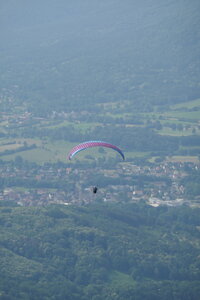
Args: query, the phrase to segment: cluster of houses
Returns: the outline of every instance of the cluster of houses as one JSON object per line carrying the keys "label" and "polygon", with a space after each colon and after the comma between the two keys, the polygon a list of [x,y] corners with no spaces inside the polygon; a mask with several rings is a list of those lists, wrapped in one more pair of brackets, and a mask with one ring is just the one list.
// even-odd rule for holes
{"label": "cluster of houses", "polygon": [[[45,166],[38,166],[34,168],[19,167],[5,164],[0,166],[1,172],[5,182],[3,186],[0,190],[0,200],[14,201],[23,206],[33,206],[46,205],[52,203],[63,204],[67,205],[72,204],[82,205],[95,201],[114,202],[135,202],[143,200],[153,206],[166,205],[179,205],[187,201],[185,198],[185,188],[181,181],[190,172],[194,169],[200,168],[196,163],[176,163],[168,162],[143,166],[136,165],[130,162],[116,164],[116,169],[84,169],[57,167],[53,165]],[[91,179],[94,178],[94,170],[96,174],[102,174],[105,182],[97,182],[98,190],[97,195],[92,193]],[[42,186],[42,182],[47,184]],[[14,180],[18,177],[18,181]],[[26,181],[29,183],[27,187]]]}
{"label": "cluster of houses", "polygon": [[2,191],[0,193],[0,200],[11,201],[12,201],[22,206],[45,206],[45,205],[53,203],[62,204],[65,202],[65,198],[66,196],[64,192],[59,190],[54,191],[46,189],[30,189],[24,190],[21,188],[15,188],[11,187],[13,188],[6,188]]}

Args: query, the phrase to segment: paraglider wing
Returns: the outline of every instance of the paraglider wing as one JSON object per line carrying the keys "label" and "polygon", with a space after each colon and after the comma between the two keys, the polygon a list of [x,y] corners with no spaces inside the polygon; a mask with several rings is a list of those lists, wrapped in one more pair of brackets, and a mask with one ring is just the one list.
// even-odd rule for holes
{"label": "paraglider wing", "polygon": [[71,150],[68,155],[68,159],[71,160],[73,156],[74,156],[79,152],[88,148],[93,147],[105,147],[110,148],[116,151],[122,156],[122,157],[124,161],[125,157],[122,151],[116,146],[112,144],[106,142],[100,141],[88,141],[83,143],[82,143],[78,145],[71,149]]}

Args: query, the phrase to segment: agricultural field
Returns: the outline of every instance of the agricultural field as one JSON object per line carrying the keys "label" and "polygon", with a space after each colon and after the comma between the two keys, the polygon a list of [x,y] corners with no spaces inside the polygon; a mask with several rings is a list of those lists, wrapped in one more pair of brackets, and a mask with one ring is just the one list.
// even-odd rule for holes
{"label": "agricultural field", "polygon": [[[102,105],[97,105],[97,111],[92,113],[86,112],[78,114],[69,114],[64,117],[51,118],[53,117],[41,118],[37,118],[27,113],[18,107],[18,114],[13,112],[3,116],[0,125],[1,138],[0,139],[0,158],[4,160],[14,160],[16,156],[20,156],[25,160],[34,162],[40,164],[47,162],[55,162],[59,161],[66,162],[67,153],[74,145],[87,139],[95,139],[94,132],[102,131],[103,135],[99,138],[108,139],[107,132],[111,131],[114,139],[117,139],[118,132],[123,135],[123,129],[125,134],[123,138],[126,142],[126,133],[133,129],[139,144],[141,138],[139,129],[145,130],[149,128],[158,136],[163,136],[176,139],[193,136],[200,137],[200,99],[169,106],[166,110],[161,112],[159,107],[155,107],[154,111],[145,113],[141,112],[135,113],[125,111],[126,105],[121,106],[115,103],[109,103]],[[140,150],[127,148],[122,143],[122,147],[125,152],[128,159],[141,158],[150,159],[157,156],[144,147],[139,147]],[[198,150],[200,150],[200,145],[188,145],[179,149],[186,149],[188,153],[184,155],[178,155],[178,153],[170,154],[170,157],[184,157],[180,160],[198,161]],[[92,161],[93,152],[82,152],[79,157],[80,160],[85,159]],[[117,156],[111,152],[106,151],[107,158]],[[96,151],[95,155],[97,159],[103,156],[101,152]],[[194,152],[194,148],[196,154],[191,156],[190,150]]]}

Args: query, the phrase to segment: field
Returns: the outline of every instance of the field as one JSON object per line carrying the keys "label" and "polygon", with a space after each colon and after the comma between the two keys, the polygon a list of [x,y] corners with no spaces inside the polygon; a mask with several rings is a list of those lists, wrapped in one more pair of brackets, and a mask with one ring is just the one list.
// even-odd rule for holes
{"label": "field", "polygon": [[[98,111],[96,114],[96,119],[101,120],[104,116],[108,118],[105,126],[125,126],[131,128],[145,128],[149,122],[153,124],[158,121],[161,125],[160,128],[154,128],[155,133],[159,135],[177,137],[200,135],[200,99],[195,100],[173,105],[163,112],[159,111],[158,106],[153,112],[145,113],[141,112],[136,115],[141,124],[134,123],[134,116],[131,112],[120,112],[120,105],[113,103],[98,105]],[[0,139],[0,158],[3,160],[14,160],[16,156],[20,156],[25,160],[42,164],[46,162],[54,162],[61,161],[66,162],[68,151],[79,141],[73,143],[63,140],[56,141],[48,136],[44,137],[27,138],[18,136],[14,137],[9,136],[10,129],[13,136],[18,134],[23,126],[26,130],[26,123],[18,128],[14,129],[13,123],[14,117],[9,115],[10,119],[5,117],[0,124],[0,131],[3,135]],[[74,120],[63,120],[41,119],[34,123],[31,128],[41,128],[49,132],[66,128],[73,127],[75,131],[83,134],[105,124],[98,121],[84,122],[78,119]],[[116,157],[116,154],[106,148],[106,152],[102,153],[95,149],[80,153],[79,157],[80,161],[84,158],[92,160],[94,153],[96,160],[103,156],[110,157]],[[125,152],[126,158],[130,159],[139,158],[147,158],[151,159],[151,153],[146,151],[133,151]],[[199,161],[197,156],[186,155],[184,156],[176,156],[170,159],[185,161]],[[193,149],[189,144],[187,150]],[[132,116],[133,122],[129,122]],[[114,119],[118,120],[116,125]],[[21,107],[20,114],[23,109]],[[122,107],[124,111],[124,104]],[[103,108],[104,113],[101,112]],[[109,119],[111,123],[109,125]]]}
{"label": "field", "polygon": [[200,99],[196,99],[196,100],[186,102],[178,104],[176,104],[170,107],[173,109],[177,109],[188,108],[186,109],[200,108]]}
{"label": "field", "polygon": [[[48,162],[66,161],[67,159],[67,154],[71,148],[74,144],[68,142],[62,141],[59,142],[59,143],[51,141],[42,141],[39,139],[26,139],[22,138],[24,139],[16,139],[13,144],[10,143],[14,140],[10,139],[3,140],[0,146],[0,149],[1,159],[6,160],[13,160],[19,155],[25,160],[38,163],[38,164],[42,164]],[[36,148],[33,149],[20,151],[20,147],[25,143],[28,145],[36,144]],[[2,155],[7,150],[13,150],[13,153]]]}
{"label": "field", "polygon": [[73,126],[76,129],[82,132],[88,131],[87,130],[95,127],[102,124],[95,122],[87,122],[89,123],[84,122],[76,121],[78,122],[66,121],[61,121],[53,124],[50,124],[53,122],[47,122],[43,124],[43,128],[52,129],[60,128],[69,126]]}
{"label": "field", "polygon": [[169,157],[168,156],[167,161],[174,162],[188,162],[197,163],[195,164],[199,163],[199,160],[197,156],[171,156],[173,157]]}

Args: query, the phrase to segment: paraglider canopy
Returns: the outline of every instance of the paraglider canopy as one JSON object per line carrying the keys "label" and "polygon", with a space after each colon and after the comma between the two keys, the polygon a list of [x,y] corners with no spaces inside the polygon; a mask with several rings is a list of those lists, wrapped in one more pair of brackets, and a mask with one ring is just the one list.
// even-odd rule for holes
{"label": "paraglider canopy", "polygon": [[95,147],[105,147],[110,148],[116,151],[120,154],[124,161],[125,157],[122,151],[116,146],[112,144],[106,142],[100,141],[88,141],[86,142],[85,142],[75,146],[76,147],[72,148],[68,155],[68,159],[71,160],[73,156],[74,156],[79,152],[88,148]]}

